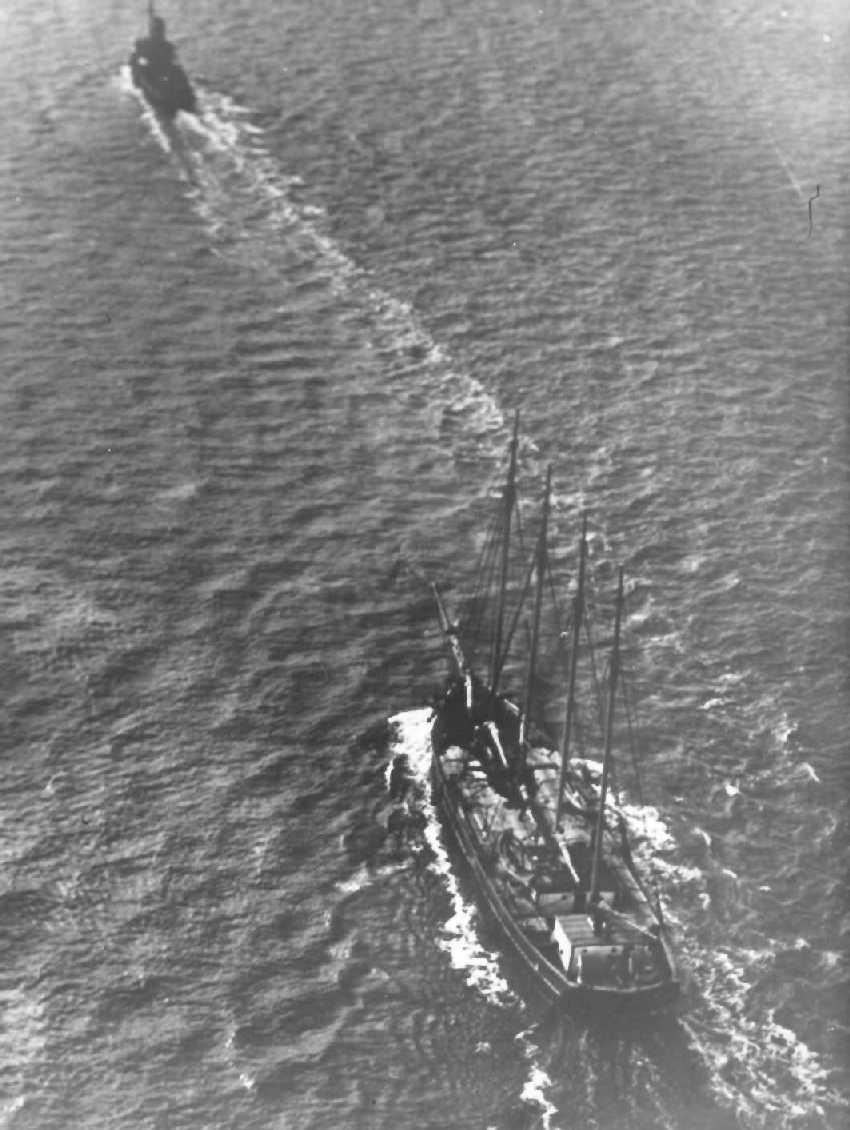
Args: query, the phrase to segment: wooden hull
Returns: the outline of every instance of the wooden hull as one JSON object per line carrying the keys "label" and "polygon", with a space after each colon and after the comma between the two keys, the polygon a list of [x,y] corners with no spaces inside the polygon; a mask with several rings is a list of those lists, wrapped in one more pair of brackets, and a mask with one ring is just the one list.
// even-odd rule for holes
{"label": "wooden hull", "polygon": [[[443,826],[467,869],[481,904],[497,928],[502,939],[537,993],[549,1004],[555,1004],[571,1011],[603,1012],[632,1009],[650,1012],[669,1007],[678,995],[678,984],[673,973],[672,958],[664,940],[658,939],[668,975],[654,984],[626,986],[582,983],[568,976],[551,943],[534,941],[509,904],[498,882],[472,822],[468,817],[460,789],[444,772],[440,756],[435,752],[432,758],[432,781],[434,800],[442,819]],[[573,915],[573,926],[590,936],[592,929],[587,916]]]}

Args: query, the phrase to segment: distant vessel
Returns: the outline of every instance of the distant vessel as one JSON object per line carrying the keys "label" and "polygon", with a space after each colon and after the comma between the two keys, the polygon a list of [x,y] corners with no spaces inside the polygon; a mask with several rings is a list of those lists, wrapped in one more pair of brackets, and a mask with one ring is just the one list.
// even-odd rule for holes
{"label": "distant vessel", "polygon": [[[601,716],[602,765],[569,755],[579,713],[576,678],[582,636],[586,637],[594,679],[596,673],[585,605],[586,514],[580,539],[577,587],[565,638],[571,640],[563,733],[559,748],[546,738],[533,715],[544,589],[550,584],[547,543],[551,471],[547,479],[539,536],[516,606],[508,617],[511,525],[516,503],[517,424],[511,445],[509,470],[492,535],[482,557],[482,573],[492,578],[496,601],[492,611],[485,586],[470,607],[470,622],[489,620],[491,629],[468,641],[490,658],[486,678],[474,673],[464,651],[467,629],[451,622],[437,587],[432,585],[441,625],[452,655],[453,672],[436,702],[432,731],[432,777],[435,801],[443,824],[467,866],[481,901],[500,928],[501,935],[546,999],[566,1004],[621,1005],[632,1003],[652,1010],[670,1003],[679,992],[674,963],[658,904],[655,908],[633,862],[625,821],[609,797],[624,581],[620,570],[612,649],[601,705],[581,711],[584,721]],[[532,623],[523,704],[501,691],[501,679],[523,607],[530,599]]]}
{"label": "distant vessel", "polygon": [[176,49],[166,38],[165,21],[154,13],[153,2],[148,4],[149,27],[148,36],[137,40],[129,60],[129,64],[134,85],[140,89],[151,106],[165,117],[172,118],[181,110],[193,114],[197,113],[196,96],[185,72],[176,59]]}

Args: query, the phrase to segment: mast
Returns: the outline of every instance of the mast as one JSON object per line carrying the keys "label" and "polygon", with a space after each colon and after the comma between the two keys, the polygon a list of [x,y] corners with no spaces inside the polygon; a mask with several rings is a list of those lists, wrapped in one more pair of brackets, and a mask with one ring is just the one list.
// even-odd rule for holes
{"label": "mast", "polygon": [[541,527],[535,554],[536,585],[531,644],[524,702],[525,706],[520,725],[520,745],[524,743],[530,724],[540,625],[543,592],[547,560],[548,525],[551,488],[551,464],[547,469],[547,475],[542,512]]}
{"label": "mast", "polygon": [[441,630],[447,639],[456,665],[458,675],[464,678],[467,674],[467,665],[455,627],[450,620],[441,596],[436,584],[432,582],[430,586],[436,603]]}
{"label": "mast", "polygon": [[619,672],[620,658],[619,654],[620,632],[623,598],[623,570],[621,565],[618,572],[618,588],[613,648],[610,667],[608,708],[606,726],[603,767],[597,823],[595,835],[589,899],[591,907],[599,900],[599,874],[604,822],[604,813],[610,770],[613,730],[616,685]]}
{"label": "mast", "polygon": [[514,427],[510,450],[510,461],[507,481],[503,493],[503,534],[499,590],[495,630],[493,643],[490,686],[492,694],[496,694],[498,680],[502,664],[501,653],[508,579],[511,522],[516,496],[516,472],[519,418],[518,410],[515,415]]}
{"label": "mast", "polygon": [[587,528],[587,510],[582,512],[582,527],[580,539],[577,589],[573,607],[573,634],[564,725],[562,738],[560,771],[559,775],[555,821],[556,828],[560,826],[561,814],[570,746],[575,700],[575,688],[580,631],[584,613],[584,587],[587,546],[586,538]]}

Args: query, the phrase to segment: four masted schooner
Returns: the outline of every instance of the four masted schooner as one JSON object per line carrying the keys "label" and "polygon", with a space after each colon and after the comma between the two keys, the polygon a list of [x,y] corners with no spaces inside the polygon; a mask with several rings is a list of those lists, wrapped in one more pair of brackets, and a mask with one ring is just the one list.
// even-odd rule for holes
{"label": "four masted schooner", "polygon": [[[580,654],[586,650],[595,672],[585,595],[587,553],[586,514],[583,521],[571,622],[562,637],[570,640],[563,733],[557,749],[534,717],[544,592],[551,580],[547,545],[551,470],[547,476],[539,534],[522,590],[509,617],[512,524],[517,506],[517,419],[511,444],[508,476],[500,500],[489,570],[496,592],[495,607],[485,616],[478,601],[471,605],[470,621],[489,622],[489,631],[482,633],[489,651],[486,677],[476,672],[467,657],[481,642],[451,620],[437,587],[432,584],[441,626],[452,656],[453,671],[435,704],[432,731],[432,775],[434,798],[444,826],[465,861],[482,902],[499,927],[502,936],[546,1000],[591,1006],[636,1004],[652,1010],[668,1005],[678,994],[675,968],[658,901],[654,905],[633,861],[625,820],[610,797],[615,709],[620,672],[623,575],[620,569],[613,639],[601,713],[602,764],[572,755],[571,744],[579,733],[577,681]],[[531,634],[523,700],[502,689],[507,660],[522,612],[531,603]]]}

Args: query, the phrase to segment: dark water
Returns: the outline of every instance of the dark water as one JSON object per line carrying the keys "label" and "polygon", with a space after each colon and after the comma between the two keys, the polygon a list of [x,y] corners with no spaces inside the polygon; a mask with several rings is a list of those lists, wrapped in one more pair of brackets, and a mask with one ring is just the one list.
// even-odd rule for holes
{"label": "dark water", "polygon": [[[130,91],[120,66],[145,19],[137,4],[6,0],[2,11],[0,277],[0,589],[3,753],[0,1121],[5,1127],[568,1128],[841,1127],[848,1114],[847,430],[850,18],[840,2],[752,4],[414,2],[169,4],[169,29],[198,85],[205,116],[164,132]],[[662,895],[687,986],[681,1018],[629,1028],[559,1019],[522,1002],[444,854],[426,790],[427,705],[446,668],[422,574],[442,580],[454,600],[468,583],[514,409],[522,409],[521,475],[532,492],[554,462],[556,530],[572,546],[580,506],[591,508],[593,574],[603,583],[621,559],[631,579],[628,629],[641,721],[644,806],[630,794],[632,820]],[[400,837],[385,770],[399,752],[408,756],[416,782]]]}

